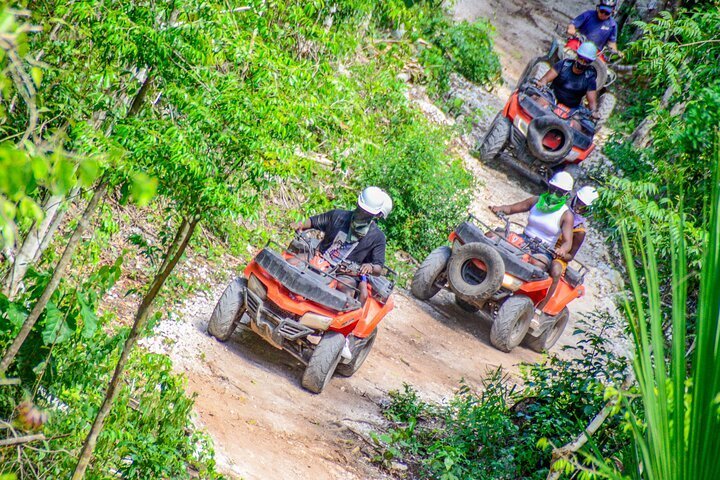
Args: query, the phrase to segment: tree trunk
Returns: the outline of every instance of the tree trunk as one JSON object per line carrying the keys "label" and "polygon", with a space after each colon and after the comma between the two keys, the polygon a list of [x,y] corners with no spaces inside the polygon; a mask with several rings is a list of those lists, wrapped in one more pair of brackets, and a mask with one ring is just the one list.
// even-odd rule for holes
{"label": "tree trunk", "polygon": [[133,348],[146,324],[154,301],[163,285],[177,264],[185,250],[193,234],[198,221],[197,217],[191,220],[183,219],[173,242],[168,249],[165,260],[155,276],[136,313],[131,331],[125,343],[103,402],[85,440],[72,480],[79,480],[83,479],[90,462],[99,434],[102,430],[104,421],[111,409],[112,405],[118,394],[121,386],[121,378]]}
{"label": "tree trunk", "polygon": [[35,223],[26,236],[20,249],[17,253],[13,264],[6,277],[3,291],[8,298],[12,300],[15,296],[28,268],[32,264],[34,259],[43,239],[51,226],[56,215],[57,211],[63,200],[63,196],[59,195],[50,195],[43,206],[45,217],[39,222]]}
{"label": "tree trunk", "polygon": [[51,277],[42,294],[25,320],[18,334],[8,349],[0,362],[0,376],[3,376],[7,369],[14,359],[20,348],[45,308],[52,295],[57,288],[66,269],[69,265],[83,233],[87,227],[92,216],[100,201],[105,195],[107,191],[107,184],[102,180],[94,193],[65,248],[61,257],[54,269]]}
{"label": "tree trunk", "polygon": [[[41,241],[39,248],[36,251],[31,262],[35,263],[39,261],[42,255],[49,245],[56,232],[64,219],[65,215],[67,212],[67,205],[57,211],[53,220]],[[68,199],[73,199],[80,194],[80,188],[78,187],[73,188],[68,196]]]}

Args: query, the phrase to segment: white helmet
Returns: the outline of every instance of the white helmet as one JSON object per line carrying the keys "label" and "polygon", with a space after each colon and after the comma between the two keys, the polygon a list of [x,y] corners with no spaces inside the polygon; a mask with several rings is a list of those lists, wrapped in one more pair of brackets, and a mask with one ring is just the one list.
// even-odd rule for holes
{"label": "white helmet", "polygon": [[383,204],[381,208],[381,215],[383,219],[387,219],[392,210],[393,206],[393,202],[391,198],[387,192],[383,191],[382,192],[384,196],[384,200]]}
{"label": "white helmet", "polygon": [[576,192],[576,197],[583,202],[586,206],[590,206],[599,196],[598,192],[594,187],[590,186],[585,186],[581,188]]}
{"label": "white helmet", "polygon": [[548,184],[566,192],[569,192],[573,189],[574,181],[573,177],[568,173],[564,171],[560,171],[553,175],[553,177],[549,180]]}
{"label": "white helmet", "polygon": [[387,194],[381,189],[374,186],[367,187],[359,194],[357,204],[361,209],[373,215],[377,215],[382,213],[384,204],[385,204]]}

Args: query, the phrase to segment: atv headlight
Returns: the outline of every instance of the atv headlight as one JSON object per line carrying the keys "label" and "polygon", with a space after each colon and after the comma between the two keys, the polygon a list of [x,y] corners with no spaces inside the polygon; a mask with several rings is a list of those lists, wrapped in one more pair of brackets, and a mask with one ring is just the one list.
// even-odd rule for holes
{"label": "atv headlight", "polygon": [[503,280],[502,282],[502,286],[514,292],[518,290],[523,285],[522,281],[508,274],[504,274]]}
{"label": "atv headlight", "polygon": [[332,318],[312,312],[308,312],[300,318],[300,323],[305,326],[318,330],[327,330],[332,322]]}
{"label": "atv headlight", "polygon": [[263,300],[267,299],[267,289],[263,283],[253,274],[251,274],[248,283],[248,289]]}

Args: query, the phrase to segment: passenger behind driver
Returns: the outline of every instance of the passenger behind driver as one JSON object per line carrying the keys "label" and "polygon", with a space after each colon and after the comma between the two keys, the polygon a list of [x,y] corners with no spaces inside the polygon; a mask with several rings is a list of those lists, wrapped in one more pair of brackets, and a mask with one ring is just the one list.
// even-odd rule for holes
{"label": "passenger behind driver", "polygon": [[617,47],[617,34],[618,26],[613,16],[617,2],[614,0],[600,0],[595,9],[586,11],[575,18],[567,27],[567,33],[570,37],[574,37],[579,33],[585,36],[586,39],[594,43],[601,52],[607,45],[611,51],[622,56]]}
{"label": "passenger behind driver", "polygon": [[560,278],[564,273],[569,263],[573,260],[583,243],[586,237],[588,208],[599,196],[595,188],[590,186],[584,186],[578,190],[571,201],[570,207],[574,217],[572,235],[572,245],[570,251],[564,256],[559,256],[554,259],[550,269],[550,274],[552,279],[552,283],[545,299],[538,304],[536,309],[536,313],[540,313],[554,294],[557,288]]}
{"label": "passenger behind driver", "polygon": [[[531,262],[547,271],[552,263],[554,256],[563,257],[570,251],[572,244],[572,237],[573,215],[567,204],[569,194],[573,187],[574,181],[571,175],[563,171],[555,174],[548,182],[548,191],[539,196],[533,196],[514,204],[488,207],[495,213],[515,214],[525,212],[529,212],[527,225],[522,236],[527,241],[538,239],[543,247],[533,247],[534,243],[530,241],[532,257]],[[558,239],[563,239],[558,247]]]}
{"label": "passenger behind driver", "polygon": [[[386,218],[392,208],[392,202],[388,194],[378,187],[371,186],[364,189],[358,196],[357,207],[353,210],[332,210],[309,218],[302,222],[295,222],[290,226],[297,231],[315,229],[324,233],[323,238],[318,247],[319,252],[331,265],[335,266],[343,262],[353,262],[360,265],[359,272],[361,280],[368,275],[381,275],[385,261],[386,239],[384,234],[378,227],[374,219],[379,217]],[[358,285],[358,277],[346,275],[339,275],[338,289],[351,296],[355,293],[355,289]]]}

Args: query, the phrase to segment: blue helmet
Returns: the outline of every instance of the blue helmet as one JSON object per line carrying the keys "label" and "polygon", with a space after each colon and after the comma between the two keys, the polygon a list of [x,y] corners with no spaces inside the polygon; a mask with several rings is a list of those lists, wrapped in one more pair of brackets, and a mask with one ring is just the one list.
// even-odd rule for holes
{"label": "blue helmet", "polygon": [[596,60],[598,50],[595,44],[590,41],[586,41],[581,44],[578,49],[577,52],[578,57],[581,57],[591,62]]}

